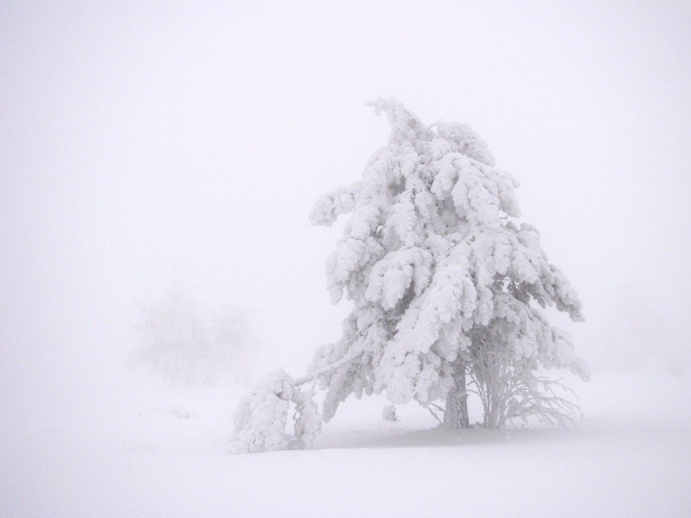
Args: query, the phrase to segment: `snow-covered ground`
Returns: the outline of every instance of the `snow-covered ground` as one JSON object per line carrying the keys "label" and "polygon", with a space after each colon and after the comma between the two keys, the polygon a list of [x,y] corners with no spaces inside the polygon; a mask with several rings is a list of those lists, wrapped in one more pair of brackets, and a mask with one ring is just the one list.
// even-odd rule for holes
{"label": "snow-covered ground", "polygon": [[233,455],[228,442],[232,412],[241,392],[238,387],[164,388],[131,379],[119,387],[65,395],[65,405],[3,416],[0,449],[0,516],[453,516],[688,516],[691,511],[691,438],[688,378],[631,372],[596,374],[591,382],[576,385],[586,417],[579,430],[527,429],[500,431],[472,430],[456,434],[436,429],[432,417],[415,404],[397,408],[398,422],[386,422],[380,417],[384,400],[375,397],[347,401],[324,430],[313,450]]}

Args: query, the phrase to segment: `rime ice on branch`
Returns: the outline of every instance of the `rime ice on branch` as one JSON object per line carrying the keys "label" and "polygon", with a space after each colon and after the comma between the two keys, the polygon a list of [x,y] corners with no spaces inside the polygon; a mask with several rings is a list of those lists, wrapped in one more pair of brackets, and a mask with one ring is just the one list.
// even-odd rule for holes
{"label": "rime ice on branch", "polygon": [[350,215],[334,253],[327,260],[327,284],[334,304],[344,297],[354,305],[350,316],[344,321],[341,340],[319,347],[309,368],[310,377],[326,390],[322,413],[327,422],[347,396],[384,393],[392,403],[401,404],[414,400],[427,408],[445,400],[443,423],[450,428],[469,427],[466,399],[471,391],[481,396],[487,426],[500,426],[513,419],[534,415],[548,422],[562,423],[573,416],[578,408],[559,397],[536,388],[546,380],[533,376],[539,367],[567,369],[585,379],[589,375],[583,362],[575,354],[570,337],[550,325],[540,309],[552,305],[576,321],[583,320],[580,301],[561,272],[547,260],[536,228],[518,221],[520,210],[513,191],[519,185],[509,173],[497,168],[485,142],[466,124],[436,124],[428,128],[395,99],[370,102],[378,113],[385,112],[392,128],[388,144],[372,156],[359,181],[336,189],[319,199],[309,215],[313,224],[330,225],[341,215]]}

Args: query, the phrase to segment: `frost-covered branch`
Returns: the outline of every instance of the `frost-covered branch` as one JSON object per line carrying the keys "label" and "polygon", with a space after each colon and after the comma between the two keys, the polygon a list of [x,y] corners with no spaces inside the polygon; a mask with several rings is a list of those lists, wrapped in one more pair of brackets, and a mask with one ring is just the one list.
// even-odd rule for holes
{"label": "frost-covered branch", "polygon": [[322,376],[338,369],[356,360],[361,357],[363,353],[359,352],[337,361],[302,377],[297,379],[293,382],[295,387],[318,379]]}
{"label": "frost-covered branch", "polygon": [[[338,369],[358,359],[362,352],[340,360],[295,380],[282,370],[265,377],[257,387],[243,398],[233,416],[234,427],[233,448],[236,453],[247,453],[285,449],[309,447],[321,430],[323,419],[314,400],[314,390],[297,390],[300,386],[316,380],[321,376]],[[292,436],[286,432],[289,410],[291,404],[295,407],[293,432]]]}
{"label": "frost-covered branch", "polygon": [[562,396],[558,395],[557,391],[575,396],[571,389],[559,381],[535,375],[530,369],[521,369],[481,341],[474,346],[472,366],[470,372],[472,391],[479,396],[483,406],[483,426],[490,428],[503,428],[507,423],[517,420],[528,423],[529,418],[535,418],[546,424],[564,427],[575,424],[581,416],[580,408],[573,402]]}

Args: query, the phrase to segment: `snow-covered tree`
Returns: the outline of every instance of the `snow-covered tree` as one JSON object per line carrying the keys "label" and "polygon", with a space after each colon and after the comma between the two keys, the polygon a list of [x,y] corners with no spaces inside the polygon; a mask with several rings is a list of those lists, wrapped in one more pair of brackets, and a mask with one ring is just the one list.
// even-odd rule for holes
{"label": "snow-covered tree", "polygon": [[253,341],[243,314],[239,309],[224,308],[213,313],[204,313],[198,310],[192,298],[178,292],[172,292],[159,302],[143,309],[135,326],[138,344],[133,356],[134,363],[148,368],[165,379],[167,383],[174,385],[189,385],[212,384],[221,380],[236,377],[247,352],[252,346]]}
{"label": "snow-covered tree", "polygon": [[[368,103],[387,116],[392,129],[388,144],[373,155],[359,180],[322,196],[309,214],[313,224],[330,225],[343,215],[349,214],[342,237],[327,263],[328,287],[334,304],[344,297],[354,305],[338,341],[318,348],[308,371],[326,392],[322,412],[327,422],[347,396],[384,393],[392,403],[401,404],[414,400],[426,407],[445,400],[443,423],[450,428],[469,427],[466,378],[470,373],[474,391],[482,395],[485,411],[501,417],[484,419],[488,426],[500,426],[529,412],[542,418],[560,404],[538,389],[539,379],[534,374],[538,368],[563,368],[585,378],[588,374],[584,363],[576,356],[569,336],[550,325],[540,309],[552,305],[576,321],[583,320],[580,301],[561,272],[546,259],[537,229],[518,220],[520,213],[514,191],[518,184],[509,173],[497,168],[485,142],[467,125],[456,123],[425,126],[395,99]],[[523,380],[524,385],[508,391],[494,390],[508,380]],[[532,399],[526,395],[525,386],[531,387]]]}

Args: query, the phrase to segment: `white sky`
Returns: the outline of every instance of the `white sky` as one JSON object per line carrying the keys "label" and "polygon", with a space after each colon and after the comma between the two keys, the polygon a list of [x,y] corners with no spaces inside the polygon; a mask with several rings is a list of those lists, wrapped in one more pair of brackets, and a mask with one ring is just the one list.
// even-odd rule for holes
{"label": "white sky", "polygon": [[338,230],[309,226],[307,212],[320,193],[357,178],[370,154],[387,142],[387,123],[362,104],[372,98],[395,96],[427,123],[458,120],[470,123],[488,143],[500,166],[511,171],[522,184],[517,194],[526,220],[540,228],[549,258],[562,269],[582,297],[589,322],[568,328],[576,335],[578,351],[596,366],[631,367],[650,354],[659,368],[671,368],[688,359],[691,160],[690,42],[691,10],[686,2],[538,2],[360,3],[355,2],[271,3],[70,2],[4,3],[0,7],[0,401],[44,398],[46,393],[97,382],[132,349],[131,325],[137,309],[175,287],[193,295],[201,306],[238,305],[251,311],[254,332],[272,356],[260,370],[283,366],[298,376],[318,344],[337,339],[347,307],[331,307],[325,287],[324,261],[339,236]]}

